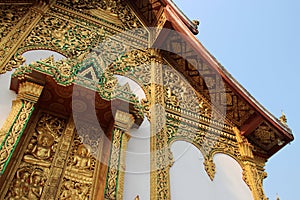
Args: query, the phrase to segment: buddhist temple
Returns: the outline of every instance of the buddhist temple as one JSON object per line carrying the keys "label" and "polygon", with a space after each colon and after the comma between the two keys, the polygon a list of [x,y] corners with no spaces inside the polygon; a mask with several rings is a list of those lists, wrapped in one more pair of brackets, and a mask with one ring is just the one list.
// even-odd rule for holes
{"label": "buddhist temple", "polygon": [[249,94],[204,47],[196,37],[200,30],[198,21],[191,20],[170,0],[0,0],[0,188],[0,200],[27,199],[126,200],[194,199],[267,200],[263,187],[263,180],[268,176],[265,167],[267,160],[294,139],[284,114],[277,119]]}

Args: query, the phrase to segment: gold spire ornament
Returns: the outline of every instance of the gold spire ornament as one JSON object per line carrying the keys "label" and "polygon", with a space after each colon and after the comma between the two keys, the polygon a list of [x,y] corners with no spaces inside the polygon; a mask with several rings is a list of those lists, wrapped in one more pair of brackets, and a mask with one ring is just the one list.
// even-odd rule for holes
{"label": "gold spire ornament", "polygon": [[279,118],[281,123],[285,125],[287,125],[287,119],[285,114],[282,110],[282,114],[280,118]]}
{"label": "gold spire ornament", "polygon": [[134,200],[140,200],[139,195],[137,195]]}

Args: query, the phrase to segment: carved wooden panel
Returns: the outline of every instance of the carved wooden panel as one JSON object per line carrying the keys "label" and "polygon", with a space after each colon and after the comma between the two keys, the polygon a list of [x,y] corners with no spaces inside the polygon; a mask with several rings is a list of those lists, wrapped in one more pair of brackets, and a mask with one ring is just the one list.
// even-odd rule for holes
{"label": "carved wooden panel", "polygon": [[[20,6],[14,5],[1,5],[0,8],[0,14],[1,12],[0,19],[0,25],[1,23],[0,32],[0,44],[2,41],[14,27],[22,18],[29,10],[29,7],[31,6],[19,5]],[[0,55],[1,57],[1,52]]]}
{"label": "carved wooden panel", "polygon": [[58,152],[58,147],[60,143],[62,135],[65,129],[66,125],[66,120],[44,113],[43,113],[38,120],[37,124],[32,132],[28,133],[28,137],[25,146],[26,147],[21,154],[21,159],[18,163],[15,169],[9,169],[14,172],[13,180],[9,184],[9,188],[5,196],[5,199],[19,199],[23,198],[28,199],[40,199],[44,190],[46,182],[50,177],[53,172],[52,164],[54,160],[55,156]]}
{"label": "carved wooden panel", "polygon": [[75,125],[72,119],[67,122],[67,120],[48,113],[43,112],[40,115],[34,127],[27,134],[22,150],[20,151],[18,161],[14,167],[9,169],[12,175],[5,183],[3,187],[6,187],[4,199],[66,199],[75,198],[79,200],[94,199],[96,191],[92,189],[96,187],[96,179],[99,168],[99,160],[102,152],[103,132],[89,123],[76,124],[77,128],[75,130]]}

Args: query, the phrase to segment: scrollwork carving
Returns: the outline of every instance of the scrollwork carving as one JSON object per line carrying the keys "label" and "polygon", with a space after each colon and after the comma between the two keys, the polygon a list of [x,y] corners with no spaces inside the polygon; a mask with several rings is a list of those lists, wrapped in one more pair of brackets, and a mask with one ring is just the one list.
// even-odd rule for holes
{"label": "scrollwork carving", "polygon": [[203,162],[205,169],[205,170],[207,173],[210,179],[213,181],[215,176],[216,171],[216,167],[214,161],[213,163],[213,158],[209,157],[205,157],[204,164]]}
{"label": "scrollwork carving", "polygon": [[69,1],[60,1],[62,0],[58,1],[58,2],[64,5],[66,5],[72,8],[76,8],[85,12],[90,13],[87,11],[91,10],[100,9],[104,11],[107,11],[114,15],[118,16],[119,20],[122,22],[122,26],[126,29],[128,29],[141,28],[142,26],[138,19],[135,16],[131,10],[125,2],[121,0],[115,0],[103,1],[91,0],[85,1],[87,0]]}
{"label": "scrollwork carving", "polygon": [[[1,6],[0,7],[1,12],[0,19],[0,25],[1,23],[0,32],[0,42],[5,38],[12,29],[22,18],[29,10],[29,7],[31,6],[19,5],[21,6],[16,5],[12,6],[13,5],[3,5]],[[0,56],[1,58],[1,53]]]}
{"label": "scrollwork carving", "polygon": [[69,57],[78,57],[90,49],[98,40],[99,35],[97,34],[95,30],[89,29],[86,27],[81,26],[70,21],[61,19],[57,17],[49,15],[45,15],[31,32],[31,33],[23,43],[22,48],[33,46],[36,48],[38,47],[42,47],[46,49],[53,49]]}
{"label": "scrollwork carving", "polygon": [[34,103],[30,102],[23,102],[23,106],[18,116],[11,129],[11,130],[6,139],[2,145],[0,151],[0,173],[3,173],[7,164],[8,161],[9,163],[9,158],[10,158],[14,148],[17,143],[23,132],[23,130],[26,125],[33,110]]}

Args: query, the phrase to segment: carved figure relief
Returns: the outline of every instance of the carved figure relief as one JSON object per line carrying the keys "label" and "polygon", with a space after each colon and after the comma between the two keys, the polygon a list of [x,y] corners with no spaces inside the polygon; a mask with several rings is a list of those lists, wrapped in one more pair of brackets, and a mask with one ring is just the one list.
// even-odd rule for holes
{"label": "carved figure relief", "polygon": [[71,147],[71,151],[68,158],[66,162],[67,164],[63,177],[59,192],[60,199],[73,199],[84,200],[93,199],[93,188],[96,183],[95,176],[96,170],[98,169],[99,163],[96,158],[100,158],[99,157],[102,151],[103,135],[100,130],[96,128],[92,125],[87,123],[81,123],[77,124],[78,129],[79,128],[75,134],[75,137]]}
{"label": "carved figure relief", "polygon": [[47,179],[50,174],[52,161],[57,150],[56,149],[57,143],[59,143],[61,135],[64,130],[65,126],[65,121],[61,119],[45,113],[43,113],[38,121],[33,133],[29,135],[29,142],[19,163],[18,168],[15,173],[14,178],[11,183],[8,191],[6,195],[6,199],[34,199],[40,199]]}
{"label": "carved figure relief", "polygon": [[[42,133],[37,136],[37,143],[35,144],[31,143],[28,150],[29,150],[29,154],[25,155],[23,159],[26,162],[38,165],[45,167],[49,167],[51,164],[51,160],[49,160],[51,156],[51,151],[53,151],[52,146],[54,142],[54,139],[52,135],[47,133]],[[32,146],[32,150],[31,148]]]}
{"label": "carved figure relief", "polygon": [[33,168],[29,167],[27,168],[19,169],[16,174],[17,174],[12,189],[9,194],[10,198],[9,196],[7,199],[12,200],[17,200],[21,199],[28,200],[36,200],[40,199],[45,181],[45,178],[43,174],[43,170],[39,168]]}

